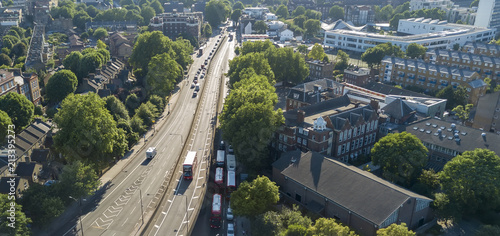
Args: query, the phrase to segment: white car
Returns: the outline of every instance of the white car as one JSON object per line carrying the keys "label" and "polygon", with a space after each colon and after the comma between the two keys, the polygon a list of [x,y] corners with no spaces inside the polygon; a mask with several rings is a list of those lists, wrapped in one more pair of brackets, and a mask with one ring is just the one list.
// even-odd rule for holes
{"label": "white car", "polygon": [[227,236],[234,236],[235,234],[234,225],[233,223],[229,223],[227,227]]}
{"label": "white car", "polygon": [[234,218],[234,216],[232,212],[232,208],[231,210],[230,205],[229,203],[227,210],[227,212],[226,216],[227,220],[232,221]]}

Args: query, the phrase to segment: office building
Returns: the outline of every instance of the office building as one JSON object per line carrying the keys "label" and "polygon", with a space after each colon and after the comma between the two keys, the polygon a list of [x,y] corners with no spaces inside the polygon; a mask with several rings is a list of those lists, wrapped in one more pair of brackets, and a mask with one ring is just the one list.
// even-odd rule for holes
{"label": "office building", "polygon": [[359,26],[364,25],[368,23],[373,23],[375,18],[375,13],[372,8],[371,6],[365,5],[351,5],[345,7],[345,15],[344,20],[347,22],[352,22],[355,26]]}
{"label": "office building", "polygon": [[474,25],[478,27],[482,27],[493,28],[499,31],[500,27],[500,1],[494,0],[480,0],[479,3],[478,7],[476,20]]}

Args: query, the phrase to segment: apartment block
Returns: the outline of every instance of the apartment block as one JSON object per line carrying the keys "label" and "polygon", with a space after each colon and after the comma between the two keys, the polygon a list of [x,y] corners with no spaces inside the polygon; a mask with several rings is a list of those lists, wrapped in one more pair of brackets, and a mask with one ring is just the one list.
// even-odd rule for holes
{"label": "apartment block", "polygon": [[454,67],[470,70],[477,72],[482,79],[487,77],[493,80],[500,81],[500,58],[496,57],[482,55],[478,55],[473,53],[468,53],[456,51],[446,50],[439,50],[437,49],[426,52],[424,60],[427,62]]}
{"label": "apartment block", "polygon": [[462,51],[465,52],[482,55],[496,57],[500,57],[500,45],[494,44],[489,44],[485,42],[468,42],[462,47]]}
{"label": "apartment block", "polygon": [[373,81],[370,74],[370,69],[366,68],[351,68],[349,69],[345,69],[344,72],[344,77],[343,77],[346,83],[352,84],[358,86],[363,86],[368,84],[372,82]]}
{"label": "apartment block", "polygon": [[484,27],[493,28],[499,30],[500,28],[500,1],[494,0],[480,0],[478,6],[477,15],[475,23],[475,26],[480,27]]}
{"label": "apartment block", "polygon": [[286,105],[286,111],[290,110],[319,103],[323,101],[338,97],[343,95],[343,91],[344,85],[341,84],[329,79],[321,79],[301,84],[291,88],[287,96]]}
{"label": "apartment block", "polygon": [[404,87],[410,85],[421,87],[429,91],[442,89],[450,85],[454,88],[461,86],[465,87],[469,93],[469,103],[476,105],[479,98],[485,94],[487,85],[484,81],[480,79],[480,75],[475,71],[447,66],[429,63],[422,60],[406,59],[386,56],[382,61],[381,64],[380,78],[385,82],[390,82],[395,83]]}
{"label": "apartment block", "polygon": [[481,129],[485,131],[494,132],[500,135],[500,91],[495,92],[487,94],[480,98],[477,107],[476,112],[473,118],[473,122],[472,127],[474,128]]}
{"label": "apartment block", "polygon": [[410,3],[410,11],[417,11],[423,9],[445,8],[451,6],[453,6],[454,3],[450,0],[411,0]]}
{"label": "apartment block", "polygon": [[319,60],[306,60],[306,63],[309,67],[309,72],[308,79],[312,80],[327,79],[333,79],[334,63],[332,62],[327,62]]}
{"label": "apartment block", "polygon": [[345,7],[345,15],[344,20],[348,22],[352,22],[354,25],[359,26],[364,25],[368,23],[373,23],[375,19],[375,13],[372,8],[372,6],[364,5],[351,5]]}
{"label": "apartment block", "polygon": [[13,72],[5,70],[0,70],[0,96],[5,95],[10,92],[14,92],[23,95],[35,105],[39,105],[41,101],[41,96],[40,89],[38,81],[38,76],[34,73],[25,73],[17,75]]}
{"label": "apartment block", "polygon": [[156,16],[152,18],[149,25],[153,30],[157,30],[162,31],[164,35],[174,40],[179,36],[183,34],[189,35],[199,40],[201,35],[201,29],[203,22],[203,13],[199,12],[195,12],[193,13],[163,13]]}

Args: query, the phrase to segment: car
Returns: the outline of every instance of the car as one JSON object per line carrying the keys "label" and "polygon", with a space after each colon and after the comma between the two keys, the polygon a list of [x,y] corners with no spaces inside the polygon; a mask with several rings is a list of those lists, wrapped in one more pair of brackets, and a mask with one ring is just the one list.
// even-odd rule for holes
{"label": "car", "polygon": [[200,74],[200,70],[199,71],[198,69],[197,74]]}
{"label": "car", "polygon": [[191,85],[191,89],[193,89],[195,87],[195,83],[193,82]]}
{"label": "car", "polygon": [[231,207],[230,209],[230,204],[228,204],[228,206],[226,216],[227,220],[232,221],[234,219],[234,215],[233,215]]}
{"label": "car", "polygon": [[234,236],[235,234],[234,224],[233,223],[229,223],[227,227],[227,234],[225,235],[230,236]]}
{"label": "car", "polygon": [[229,145],[228,148],[228,153],[230,154],[234,154],[234,151],[232,145]]}
{"label": "car", "polygon": [[204,74],[202,74],[201,76],[200,74],[200,79],[203,79],[204,78]]}
{"label": "car", "polygon": [[198,92],[196,90],[193,94],[193,98],[197,97]]}
{"label": "car", "polygon": [[196,85],[198,83],[198,79],[196,77],[193,81],[194,84]]}
{"label": "car", "polygon": [[220,151],[221,150],[225,150],[225,143],[222,139],[219,146]]}
{"label": "car", "polygon": [[206,62],[203,64],[207,65],[208,63],[208,61],[204,61]]}
{"label": "car", "polygon": [[209,59],[211,59],[210,55],[208,58]]}
{"label": "car", "polygon": [[213,216],[211,217],[210,218],[210,227],[213,228],[221,228],[221,217],[217,217]]}

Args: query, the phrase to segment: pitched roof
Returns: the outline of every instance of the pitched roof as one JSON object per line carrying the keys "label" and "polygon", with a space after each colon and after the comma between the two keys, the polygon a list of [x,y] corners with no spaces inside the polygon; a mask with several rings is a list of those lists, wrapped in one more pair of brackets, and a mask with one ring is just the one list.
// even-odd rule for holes
{"label": "pitched roof", "polygon": [[[337,89],[341,89],[342,85],[330,79],[321,79],[310,82],[304,83],[291,88],[288,94],[287,98],[304,102],[311,104],[318,103],[325,99],[324,92],[330,92]],[[315,87],[319,89],[319,93],[315,91]]]}
{"label": "pitched roof", "polygon": [[396,119],[400,119],[409,115],[412,111],[413,113],[413,109],[406,104],[402,99],[397,99],[387,105],[383,108],[381,109],[383,110],[385,114],[389,114],[391,116]]}
{"label": "pitched roof", "polygon": [[10,183],[7,181],[10,181],[11,178],[14,178],[15,180],[15,185],[18,186],[19,182],[21,178],[22,177],[1,177],[0,180],[0,193],[6,194],[10,193]]}
{"label": "pitched roof", "polygon": [[473,88],[478,88],[487,86],[487,84],[481,79],[475,79],[477,80],[470,81],[468,84]]}
{"label": "pitched roof", "polygon": [[[471,151],[477,148],[486,148],[492,150],[498,155],[500,155],[500,135],[464,126],[459,124],[455,124],[455,129],[452,128],[452,123],[432,118],[424,119],[417,122],[410,124],[404,128],[406,132],[411,133],[424,142],[457,151],[460,153],[467,151]],[[456,131],[460,140],[459,142],[456,141],[454,135]],[[441,135],[439,135],[438,129],[441,129]],[[485,137],[481,136],[484,132]]]}
{"label": "pitched roof", "polygon": [[47,161],[49,156],[50,150],[48,149],[34,149],[31,155],[31,161],[37,162],[39,163],[43,163]]}
{"label": "pitched roof", "polygon": [[[326,158],[325,156],[315,152],[299,153],[294,152],[293,158],[298,159],[284,169],[281,173],[296,182],[320,194],[343,207],[378,225],[380,225],[395,211],[404,203],[411,198],[416,198],[431,201],[433,200],[426,197],[412,192],[380,178],[370,173],[334,160]],[[283,163],[277,163],[276,166],[283,166]]]}
{"label": "pitched roof", "polygon": [[25,177],[30,177],[32,176],[37,164],[34,162],[29,163],[23,162],[19,162],[16,168],[16,173],[18,176]]}
{"label": "pitched roof", "polygon": [[[339,112],[338,108],[345,107],[351,105],[351,101],[347,95],[346,95],[331,99],[296,109],[290,110],[284,113],[285,121],[286,125],[301,125],[297,123],[297,113],[299,109],[305,112],[305,117],[304,121],[306,124],[313,125],[310,120],[318,118],[320,116],[331,115]],[[353,105],[345,109],[351,109],[355,106]],[[340,110],[345,110],[344,108]]]}
{"label": "pitched roof", "polygon": [[351,124],[356,124],[360,119],[364,119],[365,121],[369,120],[372,114],[377,112],[370,106],[372,105],[367,105],[356,108],[347,111],[332,115],[328,117],[336,130],[341,130],[347,121]]}

